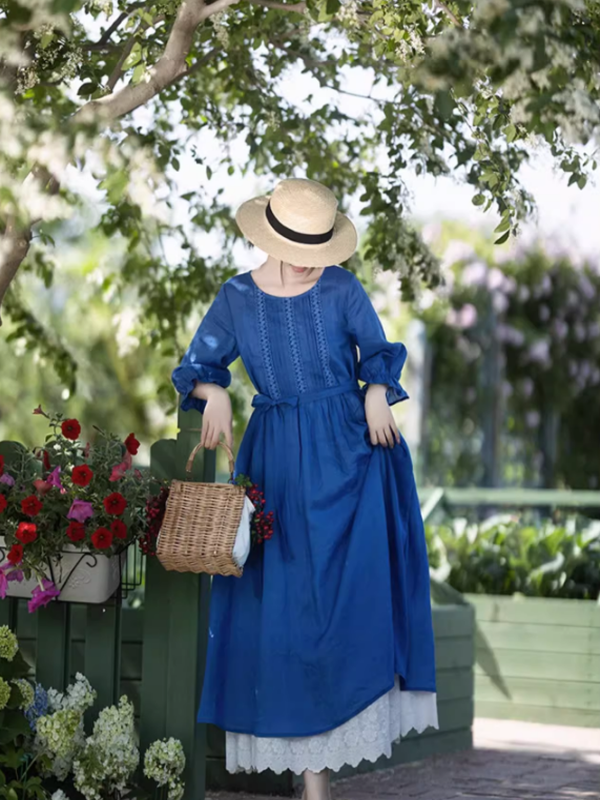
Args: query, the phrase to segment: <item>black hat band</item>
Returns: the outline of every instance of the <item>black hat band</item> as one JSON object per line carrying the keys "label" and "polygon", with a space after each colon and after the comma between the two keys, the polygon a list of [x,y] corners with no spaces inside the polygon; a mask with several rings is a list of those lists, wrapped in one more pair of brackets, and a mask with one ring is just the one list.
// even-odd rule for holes
{"label": "black hat band", "polygon": [[266,216],[269,223],[274,230],[282,236],[294,242],[306,244],[322,244],[331,240],[334,230],[333,226],[328,232],[320,234],[309,234],[298,232],[289,228],[279,221],[271,209],[270,200],[266,207]]}

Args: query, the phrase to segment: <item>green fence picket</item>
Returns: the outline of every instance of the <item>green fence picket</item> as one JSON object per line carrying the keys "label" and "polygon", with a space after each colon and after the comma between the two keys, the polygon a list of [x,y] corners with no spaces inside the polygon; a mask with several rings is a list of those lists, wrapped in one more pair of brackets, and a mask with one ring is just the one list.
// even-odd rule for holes
{"label": "green fence picket", "polygon": [[93,708],[88,711],[87,720],[91,724],[100,709],[113,704],[118,700],[121,659],[121,605],[114,600],[108,603],[99,605],[87,605],[86,610],[86,619],[84,657],[84,673],[98,694]]}
{"label": "green fence picket", "polygon": [[51,687],[61,691],[65,689],[69,681],[70,669],[70,635],[71,603],[53,601],[47,606],[37,610],[38,620],[36,667],[36,680],[47,688]]}

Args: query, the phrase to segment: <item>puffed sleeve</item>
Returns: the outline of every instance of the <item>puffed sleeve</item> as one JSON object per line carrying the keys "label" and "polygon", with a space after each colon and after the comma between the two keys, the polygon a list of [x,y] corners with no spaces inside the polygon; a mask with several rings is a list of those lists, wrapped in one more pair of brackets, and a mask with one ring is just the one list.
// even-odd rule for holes
{"label": "puffed sleeve", "polygon": [[358,378],[366,384],[382,384],[387,386],[387,398],[390,405],[394,404],[410,397],[399,383],[401,372],[406,360],[407,352],[403,343],[388,343],[383,327],[366,291],[358,279],[354,277],[349,288],[347,307],[347,323],[353,342],[359,348]]}
{"label": "puffed sleeve", "polygon": [[228,367],[239,355],[230,308],[224,286],[222,286],[201,322],[188,348],[179,365],[173,370],[171,378],[176,389],[181,396],[181,409],[185,411],[193,408],[203,413],[207,402],[190,395],[196,382],[215,383],[226,389],[231,383],[231,374]]}

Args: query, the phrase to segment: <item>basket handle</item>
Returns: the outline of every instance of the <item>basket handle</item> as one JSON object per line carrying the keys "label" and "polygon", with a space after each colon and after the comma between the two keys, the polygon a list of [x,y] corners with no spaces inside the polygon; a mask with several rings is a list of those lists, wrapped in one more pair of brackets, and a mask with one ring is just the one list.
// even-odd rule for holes
{"label": "basket handle", "polygon": [[[223,441],[219,441],[218,443],[227,453],[229,464],[230,480],[233,480],[235,465],[235,461],[233,453],[231,449],[227,443]],[[199,442],[191,452],[186,465],[186,473],[191,473],[193,462],[196,455],[202,447],[202,446]]]}

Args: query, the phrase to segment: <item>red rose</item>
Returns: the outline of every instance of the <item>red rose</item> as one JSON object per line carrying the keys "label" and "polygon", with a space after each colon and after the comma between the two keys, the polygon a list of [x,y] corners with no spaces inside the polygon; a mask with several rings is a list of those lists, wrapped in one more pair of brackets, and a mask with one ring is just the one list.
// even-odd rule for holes
{"label": "red rose", "polygon": [[124,443],[128,452],[133,455],[137,455],[140,444],[140,442],[136,439],[134,434],[130,433],[125,440]]}
{"label": "red rose", "polygon": [[4,456],[2,455],[0,455],[0,476],[3,474],[4,470]]}
{"label": "red rose", "polygon": [[66,532],[67,537],[73,542],[79,542],[85,538],[85,526],[81,522],[73,521],[68,525]]}
{"label": "red rose", "polygon": [[23,549],[22,545],[18,544],[14,544],[8,554],[7,559],[10,563],[14,565],[18,564],[22,561],[23,555]]}
{"label": "red rose", "polygon": [[73,468],[71,476],[73,484],[84,487],[89,484],[93,476],[93,472],[88,465],[81,465]]}
{"label": "red rose", "polygon": [[42,509],[43,505],[39,499],[35,495],[31,495],[21,500],[21,506],[23,513],[27,515],[32,517],[37,515]]}
{"label": "red rose", "polygon": [[98,549],[107,549],[112,545],[113,533],[105,527],[99,527],[92,535],[91,540],[94,546]]}
{"label": "red rose", "polygon": [[5,496],[1,494],[0,495],[0,513],[4,511],[6,509],[7,505],[7,501]]}
{"label": "red rose", "polygon": [[23,544],[29,544],[37,539],[37,527],[34,523],[22,522],[18,525],[15,537]]}
{"label": "red rose", "polygon": [[72,440],[77,440],[79,436],[81,431],[81,427],[79,423],[76,419],[67,419],[62,423],[61,428],[62,433],[65,438]]}
{"label": "red rose", "polygon": [[107,513],[114,515],[119,515],[123,513],[127,506],[127,501],[120,492],[113,492],[103,500],[104,507]]}
{"label": "red rose", "polygon": [[128,531],[127,527],[122,520],[114,520],[111,524],[110,529],[114,536],[120,539],[126,539]]}

